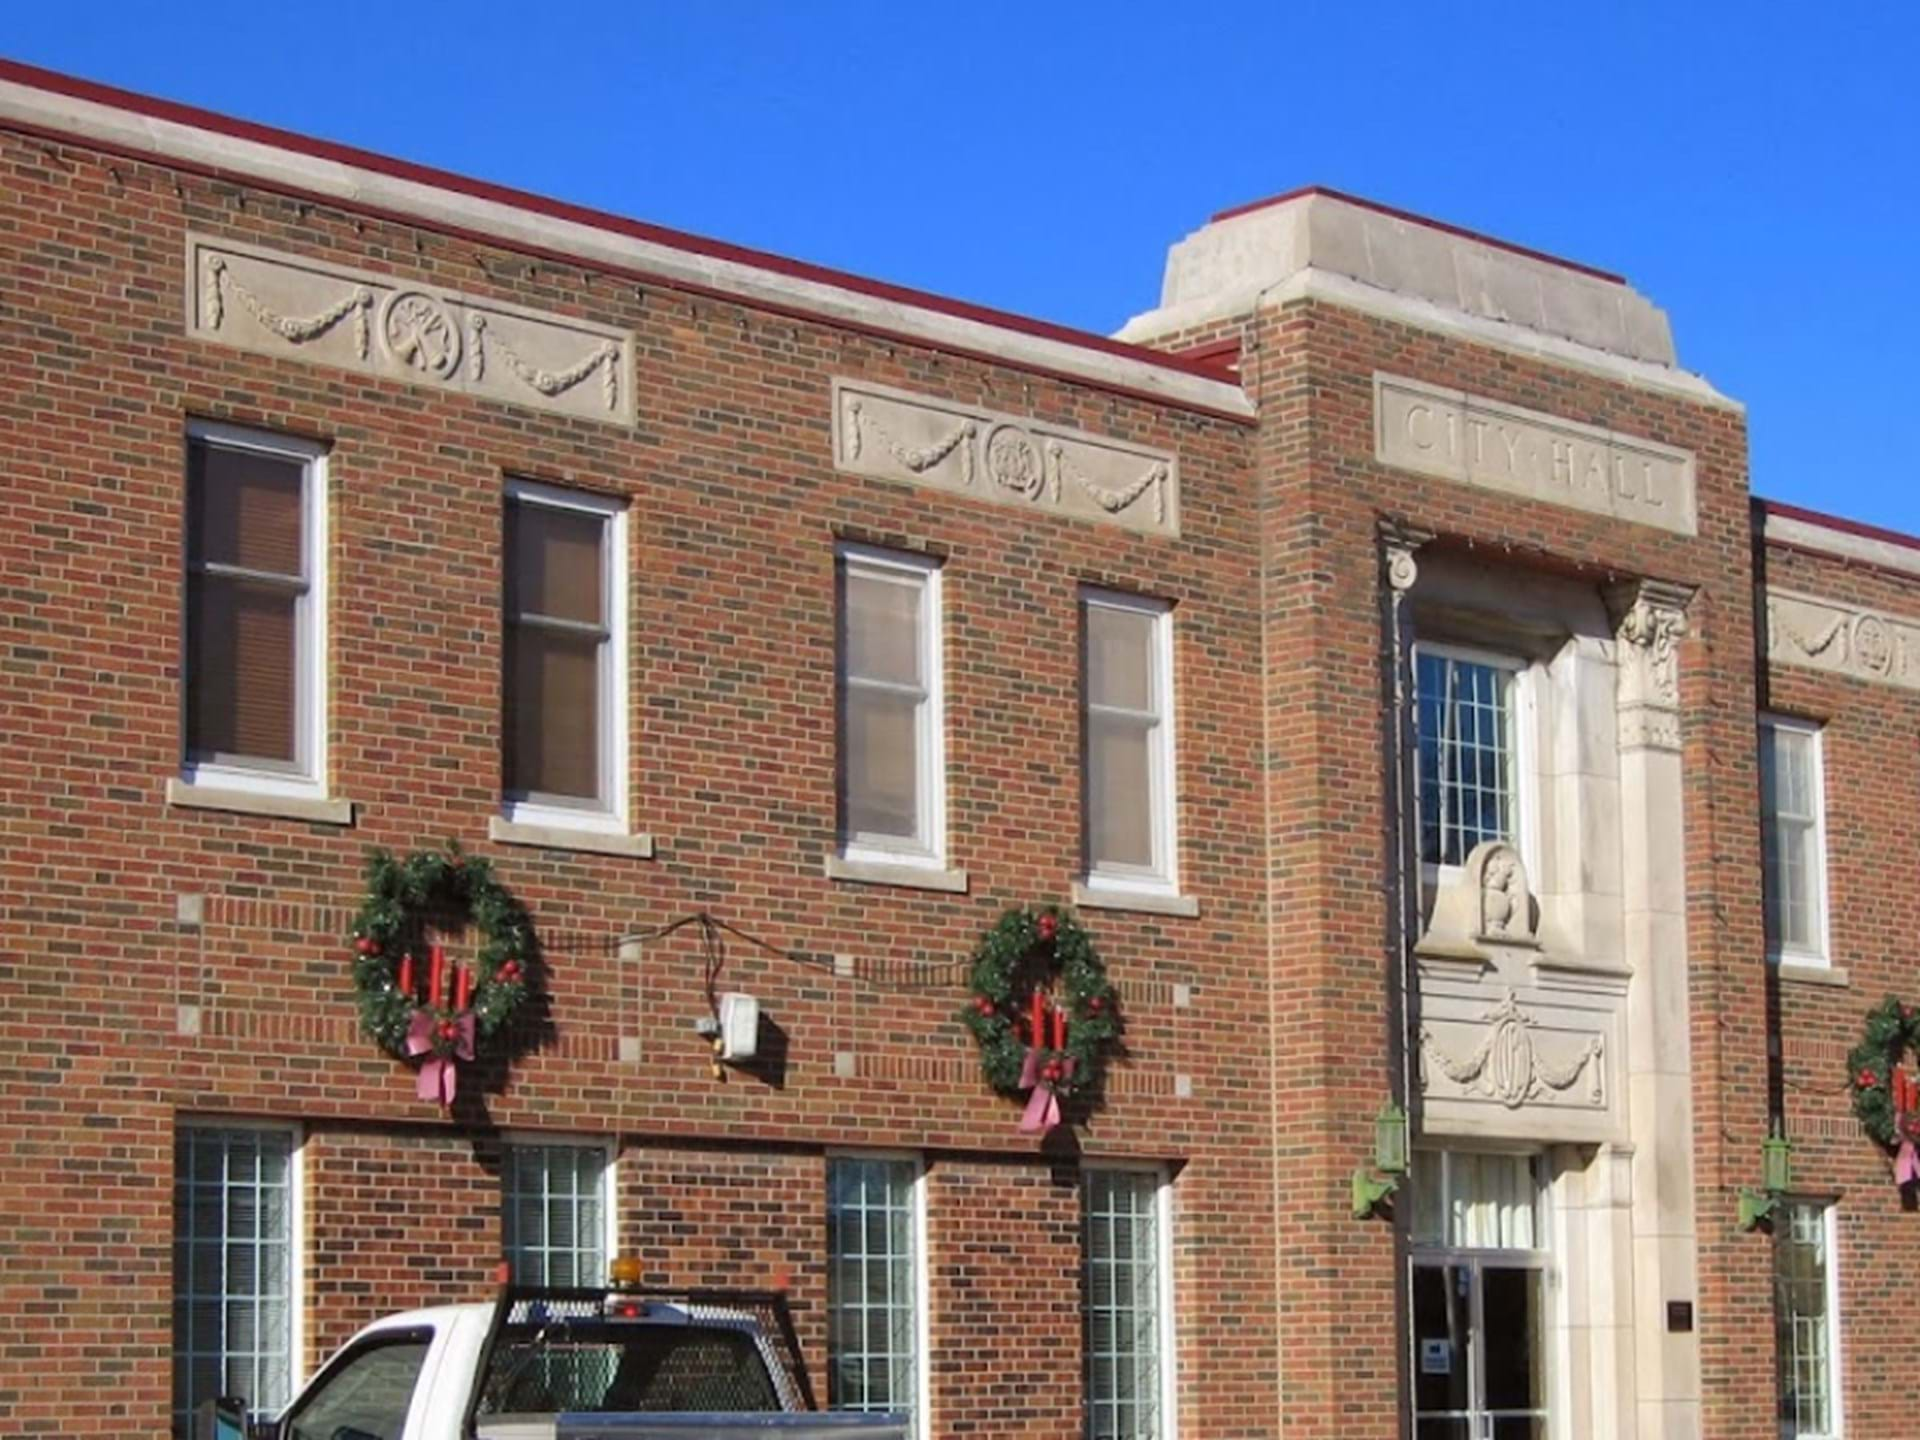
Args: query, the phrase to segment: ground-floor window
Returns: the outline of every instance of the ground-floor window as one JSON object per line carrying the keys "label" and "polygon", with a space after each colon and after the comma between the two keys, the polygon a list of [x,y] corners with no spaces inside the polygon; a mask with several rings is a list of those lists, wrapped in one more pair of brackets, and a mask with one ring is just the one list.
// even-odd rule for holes
{"label": "ground-floor window", "polygon": [[559,1286],[593,1286],[607,1283],[609,1257],[611,1152],[605,1143],[526,1141],[515,1139],[506,1144],[502,1166],[502,1246],[516,1284]]}
{"label": "ground-floor window", "polygon": [[1085,1434],[1091,1440],[1162,1440],[1170,1434],[1171,1390],[1165,1372],[1169,1356],[1170,1284],[1163,1175],[1153,1171],[1095,1168],[1085,1172],[1082,1191],[1086,1377]]}
{"label": "ground-floor window", "polygon": [[829,1400],[834,1409],[915,1414],[919,1433],[925,1433],[919,1398],[921,1378],[922,1169],[915,1158],[833,1156],[828,1161],[829,1335]]}
{"label": "ground-floor window", "polygon": [[1828,1204],[1798,1202],[1775,1213],[1774,1279],[1779,1381],[1779,1417],[1783,1434],[1795,1440],[1829,1440],[1841,1433],[1838,1376],[1838,1280],[1835,1259],[1835,1210]]}
{"label": "ground-floor window", "polygon": [[277,1410],[289,1401],[293,1379],[295,1291],[296,1134],[290,1129],[195,1123],[181,1125],[175,1135],[173,1207],[173,1424],[176,1435],[186,1435],[194,1409],[204,1401],[223,1396],[239,1397],[254,1411]]}
{"label": "ground-floor window", "polygon": [[1527,1155],[1426,1151],[1416,1153],[1412,1179],[1413,1214],[1410,1256],[1411,1364],[1416,1440],[1543,1440],[1548,1432],[1546,1277],[1550,1264],[1535,1160]]}

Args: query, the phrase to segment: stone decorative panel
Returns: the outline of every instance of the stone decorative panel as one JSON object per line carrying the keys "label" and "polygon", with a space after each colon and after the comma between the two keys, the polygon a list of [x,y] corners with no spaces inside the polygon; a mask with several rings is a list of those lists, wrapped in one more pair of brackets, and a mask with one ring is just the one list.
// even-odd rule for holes
{"label": "stone decorative panel", "polygon": [[836,468],[849,473],[918,485],[987,501],[1172,537],[1179,535],[1179,462],[1174,454],[1016,416],[862,383],[833,381],[833,440]]}
{"label": "stone decorative panel", "polygon": [[1424,1133],[1524,1139],[1545,1143],[1595,1141],[1624,1137],[1622,1036],[1626,977],[1561,989],[1544,980],[1523,988],[1423,974],[1416,1060]]}
{"label": "stone decorative panel", "polygon": [[1390,375],[1375,374],[1375,458],[1383,464],[1447,479],[1478,488],[1604,515],[1686,535],[1697,533],[1695,459],[1691,452],[1456,391]]}
{"label": "stone decorative panel", "polygon": [[1768,661],[1830,672],[1873,683],[1920,690],[1920,623],[1820,598],[1770,590],[1765,597]]}
{"label": "stone decorative panel", "polygon": [[187,244],[187,334],[210,342],[620,425],[634,422],[634,338],[631,332],[500,304],[403,279],[193,234]]}

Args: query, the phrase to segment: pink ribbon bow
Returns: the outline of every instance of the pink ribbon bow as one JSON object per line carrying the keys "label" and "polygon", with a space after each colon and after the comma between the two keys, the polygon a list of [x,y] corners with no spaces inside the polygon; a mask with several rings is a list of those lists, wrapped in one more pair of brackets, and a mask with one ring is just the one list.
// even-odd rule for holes
{"label": "pink ribbon bow", "polygon": [[464,1012],[453,1022],[455,1029],[450,1054],[435,1053],[439,1022],[430,1010],[415,1010],[409,1028],[406,1045],[409,1056],[428,1055],[418,1074],[417,1094],[421,1100],[435,1100],[444,1108],[450,1108],[457,1092],[457,1061],[471,1061],[475,1054],[475,1017],[471,1011]]}
{"label": "pink ribbon bow", "polygon": [[1896,1184],[1901,1186],[1920,1181],[1920,1151],[1916,1147],[1913,1135],[1920,1124],[1920,1081],[1916,1081],[1904,1068],[1898,1068],[1891,1077],[1896,1113],[1895,1129],[1899,1139],[1896,1154],[1895,1172]]}
{"label": "pink ribbon bow", "polygon": [[[1052,1083],[1041,1077],[1040,1070],[1040,1051],[1030,1046],[1025,1053],[1020,1081],[1021,1087],[1031,1089],[1029,1100],[1018,1128],[1023,1133],[1046,1133],[1061,1123],[1062,1116],[1057,1094]],[[1073,1056],[1063,1055],[1058,1060],[1063,1068],[1062,1080],[1070,1077],[1074,1066]]]}

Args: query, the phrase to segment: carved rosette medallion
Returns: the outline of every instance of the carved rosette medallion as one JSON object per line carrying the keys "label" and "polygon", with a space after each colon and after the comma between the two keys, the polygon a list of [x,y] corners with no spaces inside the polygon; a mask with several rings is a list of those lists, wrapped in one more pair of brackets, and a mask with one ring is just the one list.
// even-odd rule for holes
{"label": "carved rosette medallion", "polygon": [[402,366],[442,379],[458,371],[461,349],[460,329],[444,308],[433,299],[417,291],[405,291],[388,297],[380,327],[381,340],[389,357]]}
{"label": "carved rosette medallion", "polygon": [[1030,500],[1038,497],[1045,480],[1045,471],[1040,448],[1030,434],[1016,424],[1004,423],[992,428],[986,443],[987,472],[1001,488]]}
{"label": "carved rosette medallion", "polygon": [[1893,642],[1889,629],[1879,617],[1871,614],[1862,614],[1855,619],[1853,630],[1853,652],[1860,667],[1874,677],[1884,677],[1890,673],[1893,660]]}

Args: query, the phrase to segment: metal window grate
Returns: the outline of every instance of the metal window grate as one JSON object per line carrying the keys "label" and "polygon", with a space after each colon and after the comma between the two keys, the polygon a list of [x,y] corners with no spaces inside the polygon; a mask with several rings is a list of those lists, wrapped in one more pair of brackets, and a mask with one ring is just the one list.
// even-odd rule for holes
{"label": "metal window grate", "polygon": [[835,1410],[911,1412],[916,1409],[918,1370],[916,1167],[912,1161],[844,1158],[830,1161],[828,1217],[829,1262],[829,1404]]}
{"label": "metal window grate", "polygon": [[1093,1440],[1159,1440],[1162,1434],[1160,1373],[1162,1356],[1159,1232],[1160,1183],[1157,1176],[1144,1173],[1093,1170],[1086,1175],[1083,1187],[1086,1361],[1086,1435]]}
{"label": "metal window grate", "polygon": [[606,1229],[607,1151],[594,1145],[511,1144],[506,1148],[502,1170],[502,1215],[504,1248],[516,1283],[552,1286],[601,1285],[607,1280]]}
{"label": "metal window grate", "polygon": [[187,1435],[193,1410],[204,1400],[224,1396],[242,1396],[255,1411],[278,1410],[290,1399],[292,1371],[292,1134],[282,1131],[191,1126],[176,1132],[174,1169],[173,1422],[175,1435]]}
{"label": "metal window grate", "polygon": [[1429,864],[1460,865],[1479,842],[1515,839],[1513,807],[1514,766],[1511,706],[1513,671],[1503,666],[1424,649],[1416,654],[1416,721],[1422,861]]}

